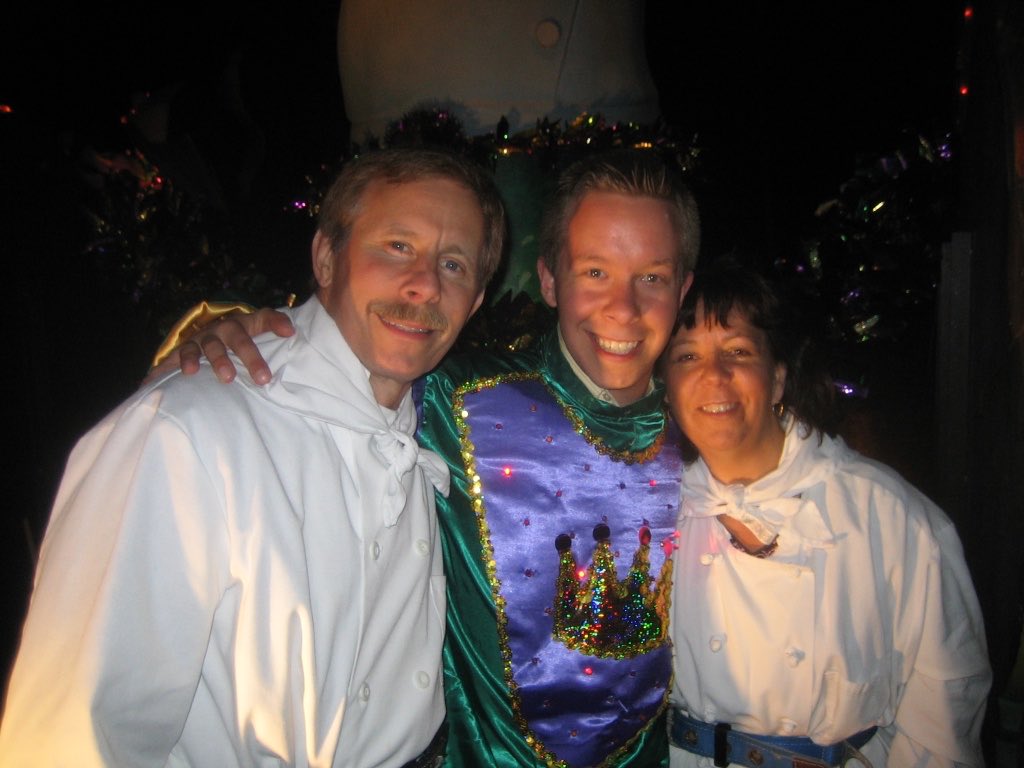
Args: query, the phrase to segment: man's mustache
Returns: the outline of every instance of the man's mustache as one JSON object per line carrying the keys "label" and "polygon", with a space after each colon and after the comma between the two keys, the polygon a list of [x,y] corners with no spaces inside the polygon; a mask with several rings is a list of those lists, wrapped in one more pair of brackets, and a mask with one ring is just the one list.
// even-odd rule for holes
{"label": "man's mustache", "polygon": [[369,310],[378,315],[385,321],[425,328],[436,331],[446,331],[449,324],[447,318],[436,309],[429,307],[418,306],[397,302],[376,301],[369,304]]}

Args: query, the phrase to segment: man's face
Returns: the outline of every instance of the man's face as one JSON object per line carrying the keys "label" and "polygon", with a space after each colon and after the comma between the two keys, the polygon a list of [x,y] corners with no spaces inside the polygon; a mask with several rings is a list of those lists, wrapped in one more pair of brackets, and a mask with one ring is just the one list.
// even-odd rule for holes
{"label": "man's face", "polygon": [[413,381],[437,365],[483,298],[483,288],[480,284],[479,261],[484,242],[484,219],[474,193],[454,181],[439,177],[397,184],[374,181],[364,191],[347,242],[334,254],[327,239],[318,232],[313,244],[314,271],[319,287],[318,296],[358,358],[370,373],[370,384],[379,403],[395,408]]}
{"label": "man's face", "polygon": [[629,405],[645,395],[658,357],[669,342],[677,311],[693,274],[680,279],[676,271],[677,237],[671,223],[670,206],[666,201],[611,192],[588,192],[568,225],[567,253],[560,255],[555,275],[539,262],[542,295],[558,312],[559,327],[571,355],[593,382],[610,391],[619,405]]}

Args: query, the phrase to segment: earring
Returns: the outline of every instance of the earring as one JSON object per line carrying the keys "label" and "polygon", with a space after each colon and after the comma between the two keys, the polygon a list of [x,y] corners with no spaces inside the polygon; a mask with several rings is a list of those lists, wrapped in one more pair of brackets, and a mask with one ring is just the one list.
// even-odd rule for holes
{"label": "earring", "polygon": [[786,408],[784,403],[780,401],[780,402],[775,403],[772,407],[773,412],[776,417],[781,420],[785,416]]}

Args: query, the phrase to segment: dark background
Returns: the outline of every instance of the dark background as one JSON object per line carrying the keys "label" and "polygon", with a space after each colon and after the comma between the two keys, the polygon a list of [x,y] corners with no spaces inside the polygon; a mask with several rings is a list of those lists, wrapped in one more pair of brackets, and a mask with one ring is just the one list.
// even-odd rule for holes
{"label": "dark background", "polygon": [[[95,152],[112,152],[145,141],[120,119],[131,111],[166,104],[168,140],[150,157],[182,187],[206,196],[243,254],[281,268],[270,277],[285,282],[305,273],[312,220],[281,215],[285,204],[309,185],[303,177],[339,160],[350,147],[336,57],[337,1],[311,0],[258,7],[242,2],[153,4],[78,2],[73,13],[55,6],[18,4],[1,12],[4,41],[0,53],[0,146],[0,248],[11,294],[5,303],[8,503],[2,521],[3,611],[0,615],[0,666],[12,655],[30,586],[31,565],[67,452],[76,438],[137,386],[161,337],[117,286],[80,253],[95,234],[95,222],[83,215],[82,169]],[[704,223],[705,255],[735,250],[766,263],[793,255],[814,225],[814,208],[834,195],[865,158],[892,150],[907,132],[933,136],[961,131],[966,99],[958,87],[971,79],[963,5],[942,0],[887,2],[648,2],[647,51],[666,120],[700,145],[700,180],[695,183]],[[879,378],[851,422],[852,439],[905,473],[933,496],[942,497],[938,477],[951,469],[935,465],[930,447],[935,430],[934,351],[930,342],[888,352],[874,366],[892,375]]]}

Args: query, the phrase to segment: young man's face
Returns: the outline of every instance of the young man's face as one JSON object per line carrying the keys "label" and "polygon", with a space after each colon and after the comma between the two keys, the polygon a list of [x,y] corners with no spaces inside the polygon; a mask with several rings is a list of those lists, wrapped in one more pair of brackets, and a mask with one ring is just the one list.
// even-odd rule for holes
{"label": "young man's face", "polygon": [[675,267],[678,240],[671,223],[670,205],[667,201],[612,192],[588,192],[568,225],[567,252],[559,257],[555,275],[539,262],[542,295],[550,305],[557,308],[559,326],[569,352],[586,374],[598,385],[610,391],[619,405],[629,405],[645,395],[656,363],[669,340],[677,312],[693,274],[680,278]]}
{"label": "young man's face", "polygon": [[397,184],[375,181],[365,189],[346,243],[334,254],[327,239],[318,232],[313,244],[314,271],[319,287],[318,296],[358,358],[369,371],[371,386],[379,403],[395,408],[413,381],[438,364],[484,296],[478,267],[484,242],[484,218],[474,193],[454,181],[439,177]]}

